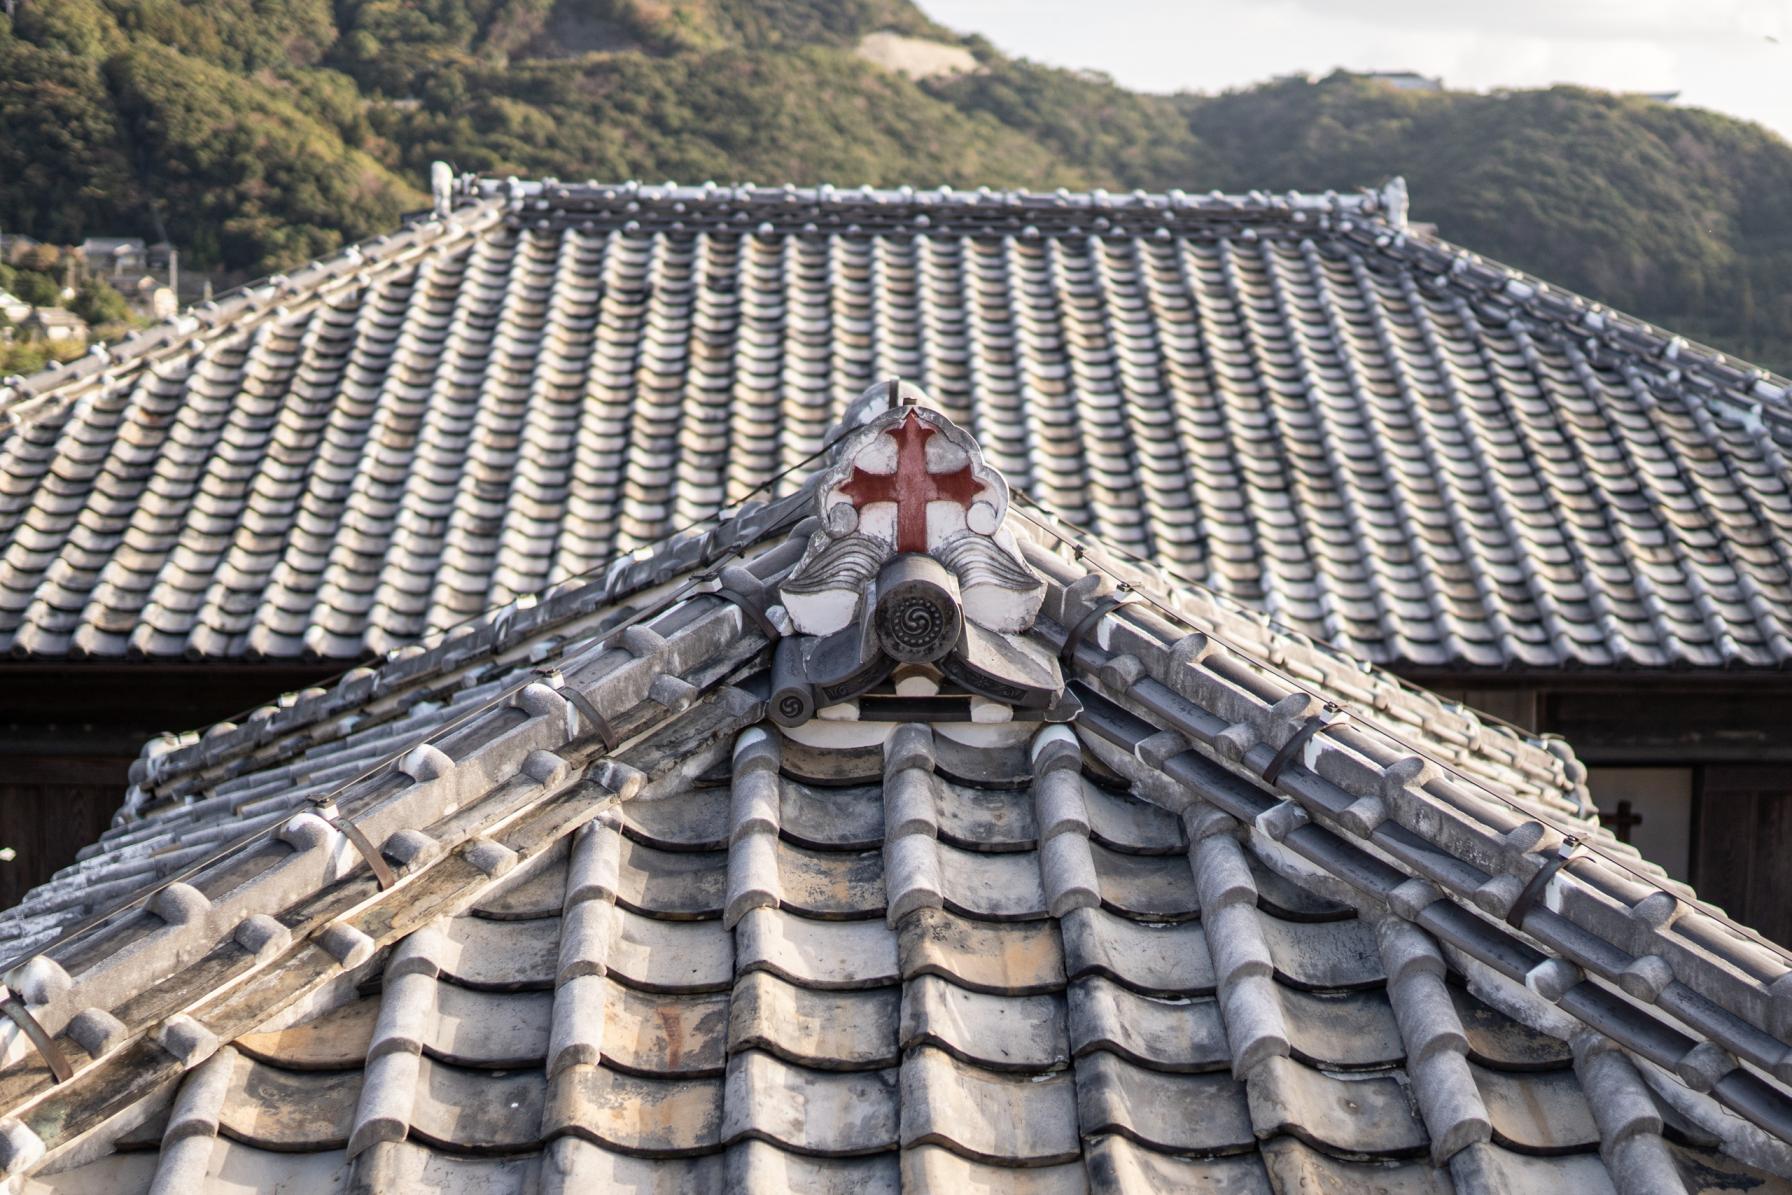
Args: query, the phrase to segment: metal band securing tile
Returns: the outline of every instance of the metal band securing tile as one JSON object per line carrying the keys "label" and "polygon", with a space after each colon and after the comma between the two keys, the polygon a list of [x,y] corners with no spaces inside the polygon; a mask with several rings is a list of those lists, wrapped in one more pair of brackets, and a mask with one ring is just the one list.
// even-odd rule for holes
{"label": "metal band securing tile", "polygon": [[783,636],[777,626],[759,606],[746,596],[728,587],[719,584],[711,591],[712,595],[722,598],[737,606],[758,629],[774,644]]}
{"label": "metal band securing tile", "polygon": [[366,834],[350,820],[340,815],[331,804],[319,808],[318,813],[326,822],[345,836],[362,856],[372,870],[381,889],[389,889],[395,885],[399,878]]}
{"label": "metal band securing tile", "polygon": [[1274,784],[1288,764],[1298,755],[1315,735],[1334,726],[1344,725],[1350,721],[1349,713],[1329,704],[1325,710],[1309,717],[1282,746],[1260,775],[1265,783]]}
{"label": "metal band securing tile", "polygon": [[1534,874],[1511,905],[1505,919],[1513,927],[1522,929],[1523,920],[1543,896],[1549,883],[1559,871],[1587,853],[1579,839],[1570,836],[1564,838],[1555,855]]}
{"label": "metal band securing tile", "polygon": [[1105,597],[1096,602],[1089,612],[1068,631],[1063,645],[1059,652],[1060,661],[1070,662],[1084,638],[1098,625],[1101,620],[1118,608],[1133,601],[1136,596],[1129,590],[1124,590],[1119,593]]}
{"label": "metal band securing tile", "polygon": [[614,751],[617,741],[615,732],[606,718],[586,696],[569,684],[557,690],[560,695],[571,703],[587,724],[588,733],[597,737],[606,753]]}
{"label": "metal band securing tile", "polygon": [[72,1068],[61,1049],[16,994],[9,992],[0,1004],[0,1009],[19,1026],[44,1060],[58,1084],[72,1078]]}

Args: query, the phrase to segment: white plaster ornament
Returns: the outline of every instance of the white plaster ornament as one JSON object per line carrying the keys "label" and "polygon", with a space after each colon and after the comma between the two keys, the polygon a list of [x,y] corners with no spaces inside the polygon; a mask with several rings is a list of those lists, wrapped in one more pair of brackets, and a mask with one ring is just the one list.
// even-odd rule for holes
{"label": "white plaster ornament", "polygon": [[965,618],[988,630],[1010,634],[1030,627],[1044,598],[1044,583],[1024,562],[1011,534],[1003,526],[1010,495],[1001,474],[986,464],[974,439],[938,412],[906,404],[886,411],[851,434],[836,463],[823,474],[816,498],[823,528],[812,537],[802,560],[782,589],[782,598],[799,634],[825,636],[863,618],[862,602],[880,568],[896,553],[930,554],[957,579]]}
{"label": "white plaster ornament", "polygon": [[1046,584],[1025,562],[1004,523],[1009,497],[1005,479],[985,462],[975,439],[937,412],[920,405],[926,397],[914,387],[894,383],[867,391],[839,454],[818,478],[815,501],[821,526],[779,594],[795,630],[778,648],[773,671],[772,715],[792,738],[821,747],[863,746],[880,742],[898,721],[926,720],[940,733],[978,748],[1023,742],[1041,717],[1069,717],[1060,670],[1048,650],[1023,635],[1040,611]]}

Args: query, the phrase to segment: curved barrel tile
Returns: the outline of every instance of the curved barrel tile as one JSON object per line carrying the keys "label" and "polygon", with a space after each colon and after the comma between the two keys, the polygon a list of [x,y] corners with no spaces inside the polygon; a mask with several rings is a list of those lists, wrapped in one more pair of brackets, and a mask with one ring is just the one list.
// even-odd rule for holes
{"label": "curved barrel tile", "polygon": [[1056,995],[1002,996],[961,988],[936,976],[920,976],[904,984],[901,1008],[901,1047],[907,1051],[923,1044],[940,1048],[965,1061],[992,1069],[1037,1071],[1062,1068],[1070,1062],[1063,1000]]}
{"label": "curved barrel tile", "polygon": [[908,1052],[901,1068],[901,1143],[905,1149],[924,1144],[937,1144],[970,1159],[1013,1165],[1042,1165],[1076,1160],[1081,1154],[1075,1090],[1070,1073],[1014,1076],[961,1063],[942,1051],[923,1046]]}
{"label": "curved barrel tile", "polygon": [[1057,922],[980,922],[938,909],[922,909],[904,920],[899,931],[902,978],[911,980],[926,974],[940,975],[968,989],[1007,995],[1023,995],[1062,990],[1065,982],[1065,955]]}
{"label": "curved barrel tile", "polygon": [[855,990],[819,989],[794,984],[770,971],[752,971],[740,977],[728,1006],[728,1051],[763,1049],[788,1062],[821,1069],[873,1069],[894,1066],[899,1060],[898,1022],[902,996],[897,986]]}

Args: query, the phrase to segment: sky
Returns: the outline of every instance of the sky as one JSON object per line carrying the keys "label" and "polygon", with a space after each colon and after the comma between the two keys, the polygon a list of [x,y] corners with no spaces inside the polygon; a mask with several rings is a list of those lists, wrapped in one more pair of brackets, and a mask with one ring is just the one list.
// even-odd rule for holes
{"label": "sky", "polygon": [[1006,53],[1060,66],[1099,69],[1132,89],[1152,91],[1219,91],[1294,72],[1322,75],[1337,67],[1353,70],[1412,69],[1461,89],[1525,88],[1571,83],[1622,91],[1680,91],[1680,102],[1759,121],[1792,141],[1792,0],[1095,0],[920,0],[933,19],[960,32],[980,32]]}

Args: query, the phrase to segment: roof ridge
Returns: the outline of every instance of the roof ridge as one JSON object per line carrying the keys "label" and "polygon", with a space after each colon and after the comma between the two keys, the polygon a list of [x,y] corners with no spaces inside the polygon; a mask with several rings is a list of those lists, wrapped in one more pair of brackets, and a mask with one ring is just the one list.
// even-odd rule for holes
{"label": "roof ridge", "polygon": [[[332,678],[333,683],[282,694],[236,716],[202,727],[155,736],[144,743],[130,769],[130,786],[120,817],[138,814],[150,798],[149,787],[165,787],[181,771],[211,770],[223,760],[368,701],[370,697],[446,675],[469,660],[506,653],[529,638],[749,548],[799,519],[814,480],[823,471],[817,462],[835,450],[850,428],[843,421],[830,428],[819,447],[734,502],[654,542],[617,555],[596,568],[488,610],[408,644],[388,650],[379,663],[353,665]],[[780,483],[815,465],[793,492],[776,496]]]}
{"label": "roof ridge", "polygon": [[704,227],[756,233],[810,235],[834,230],[853,237],[906,230],[1020,237],[1137,235],[1167,239],[1179,231],[1235,226],[1247,241],[1267,232],[1290,236],[1309,229],[1325,229],[1350,216],[1374,219],[1385,211],[1404,218],[1404,184],[1398,179],[1378,190],[1308,192],[1255,190],[1244,193],[1089,189],[1040,192],[1019,189],[895,188],[734,184],[700,184],[498,179],[464,176],[455,184],[454,196],[505,203],[517,221],[544,228],[620,218],[622,231],[661,230],[676,233]]}
{"label": "roof ridge", "polygon": [[[532,637],[655,586],[763,538],[803,509],[808,483],[796,492],[764,503],[747,500],[715,513],[716,525],[700,531],[690,528],[618,557],[593,572],[520,597],[412,643],[388,650],[381,662],[348,667],[330,683],[288,693],[212,725],[163,734],[146,741],[131,769],[131,785],[122,815],[139,815],[153,799],[181,796],[196,783],[226,761],[366,702],[449,674],[471,660],[504,653]],[[1383,712],[1393,712],[1392,693],[1424,710],[1401,720],[1416,726],[1425,718],[1446,720],[1460,753],[1478,747],[1483,734],[1492,733],[1533,756],[1532,766],[1522,769],[1541,785],[1546,775],[1580,814],[1591,808],[1583,766],[1560,736],[1540,735],[1445,698],[1323,640],[1292,627],[1205,584],[1138,557],[1059,516],[1020,488],[1012,491],[1029,509],[1019,515],[1064,543],[1103,551],[1135,575],[1121,584],[1171,603],[1176,589],[1196,594],[1233,618],[1273,636],[1264,663],[1292,681],[1346,693],[1339,681],[1346,675],[1366,678],[1370,688],[1356,696]],[[829,452],[873,410],[868,393],[851,403],[829,430],[821,448],[761,486],[766,490]],[[1336,666],[1332,672],[1289,660],[1288,649],[1316,654]]]}
{"label": "roof ridge", "polygon": [[[299,958],[317,981],[360,965],[381,947],[433,918],[453,892],[475,889],[515,867],[534,845],[528,834],[542,827],[550,842],[564,837],[605,807],[663,779],[713,738],[727,739],[762,716],[762,702],[736,685],[768,640],[742,611],[726,602],[677,618],[702,594],[679,593],[618,636],[576,645],[576,664],[566,676],[522,680],[353,781],[282,811],[267,827],[244,834],[172,878],[142,885],[130,897],[29,947],[9,965],[7,976],[22,1015],[95,1045],[87,1053],[104,1064],[129,1065],[129,1054],[113,1049],[128,1037],[151,1036],[186,1068],[203,1060],[220,1042],[198,1018],[246,997],[257,1010],[241,1028],[258,1023],[297,993],[216,981],[215,972],[179,965],[188,951],[212,948],[221,929],[235,978]],[[11,1104],[68,1099],[80,1083],[105,1083],[105,1065],[58,1086],[13,1054]],[[112,1017],[149,974],[165,979],[173,968],[189,998],[173,1016],[160,1004]],[[293,849],[270,866],[225,886],[205,882],[245,851],[277,837]],[[465,723],[483,722],[494,733],[469,752],[449,739]],[[753,562],[771,576],[781,575],[795,560],[789,551]],[[296,922],[275,922],[267,909],[288,910],[296,899],[307,903]],[[105,1024],[104,1044],[81,1033],[81,1017]],[[21,1157],[0,1157],[0,1177],[11,1176]],[[301,941],[323,948],[296,954]]]}
{"label": "roof ridge", "polygon": [[955,213],[982,209],[1019,207],[1044,213],[1082,211],[1096,214],[1148,210],[1193,214],[1264,214],[1291,217],[1298,212],[1331,214],[1393,212],[1404,222],[1405,181],[1397,177],[1382,187],[1346,191],[1254,190],[1230,193],[1216,189],[1195,194],[1176,187],[1164,191],[1055,188],[1049,192],[1010,188],[936,186],[880,188],[867,184],[861,186],[731,183],[648,183],[637,179],[607,183],[599,180],[565,181],[550,176],[526,180],[512,176],[500,179],[465,173],[456,180],[452,194],[458,198],[478,200],[503,199],[517,211],[541,211],[578,203],[632,203],[643,209],[684,205],[773,209],[803,204]]}
{"label": "roof ridge", "polygon": [[[1483,735],[1491,733],[1531,756],[1531,767],[1521,769],[1542,787],[1546,776],[1565,803],[1559,812],[1586,818],[1593,808],[1586,784],[1586,770],[1567,741],[1559,736],[1529,731],[1460,702],[1451,701],[1388,670],[1298,630],[1281,625],[1272,616],[1153,562],[1140,560],[1054,514],[1020,489],[1013,491],[1031,509],[1020,516],[1124,588],[1145,596],[1148,603],[1182,622],[1190,618],[1188,611],[1177,609],[1176,590],[1197,594],[1229,617],[1261,629],[1275,637],[1266,651],[1236,641],[1236,628],[1208,628],[1209,636],[1294,686],[1319,688],[1409,725],[1449,734],[1457,751],[1447,764],[1460,770],[1465,756],[1484,746]],[[1339,667],[1331,673],[1288,654],[1290,650],[1318,655]],[[1339,682],[1359,675],[1370,685],[1365,692],[1351,693]],[[1092,560],[1090,548],[1118,558],[1117,563]],[[1415,707],[1410,711],[1395,709],[1395,697]]]}
{"label": "roof ridge", "polygon": [[[1328,716],[1319,699],[1296,681],[1263,677],[1258,661],[1207,632],[1198,619],[1127,610],[1107,596],[1098,566],[1059,545],[1029,558],[1060,585],[1047,612],[1064,630],[1047,630],[1051,645],[1064,644],[1086,742],[1104,740],[1103,762],[1137,784],[1170,784],[1170,808],[1200,796],[1250,830],[1253,840],[1274,843],[1516,982],[1772,1133],[1792,1132],[1792,1046],[1792,956],[1649,865],[1633,866],[1607,833],[1526,808],[1422,747],[1413,747],[1372,718],[1361,727]],[[1215,772],[1245,781],[1235,789],[1201,781]],[[1103,634],[1086,633],[1093,618]]]}
{"label": "roof ridge", "polygon": [[263,745],[384,696],[450,674],[470,661],[503,655],[528,640],[728,556],[766,538],[802,511],[803,490],[763,502],[746,501],[716,513],[717,525],[700,531],[689,529],[606,562],[599,574],[567,579],[538,594],[527,594],[419,641],[389,650],[382,662],[345,669],[328,685],[281,694],[236,718],[149,739],[130,768],[130,784],[120,819],[138,817],[153,800],[186,795],[212,770]]}

